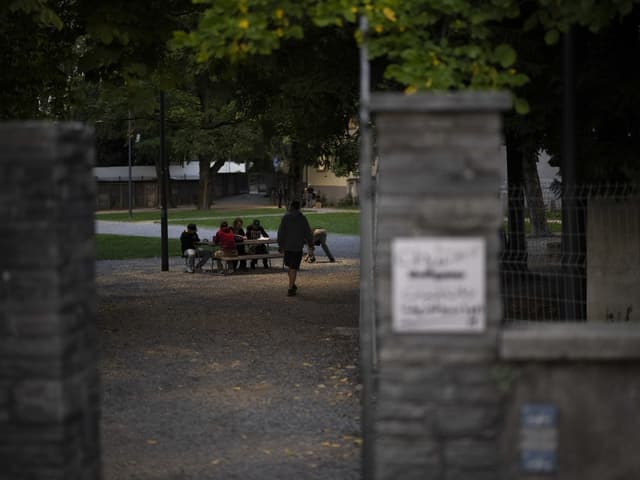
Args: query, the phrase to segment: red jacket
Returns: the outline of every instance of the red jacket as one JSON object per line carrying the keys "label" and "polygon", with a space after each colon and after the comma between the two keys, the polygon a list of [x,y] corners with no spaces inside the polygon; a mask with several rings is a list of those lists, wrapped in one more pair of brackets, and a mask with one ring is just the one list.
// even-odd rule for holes
{"label": "red jacket", "polygon": [[215,245],[218,245],[221,249],[226,250],[235,250],[236,248],[235,235],[230,227],[226,227],[219,229],[213,240]]}

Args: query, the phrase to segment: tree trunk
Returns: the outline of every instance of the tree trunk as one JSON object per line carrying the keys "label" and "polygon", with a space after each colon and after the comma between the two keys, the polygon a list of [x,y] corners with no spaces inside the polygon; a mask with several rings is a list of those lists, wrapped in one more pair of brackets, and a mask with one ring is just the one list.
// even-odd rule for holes
{"label": "tree trunk", "polygon": [[210,169],[208,158],[199,157],[199,188],[198,209],[203,210],[209,210],[211,203],[211,190],[210,186],[211,182]]}
{"label": "tree trunk", "polygon": [[525,191],[531,226],[531,235],[535,237],[549,236],[550,232],[546,218],[546,212],[537,169],[537,155],[533,152],[523,155],[523,168]]}
{"label": "tree trunk", "polygon": [[213,164],[209,169],[209,184],[210,197],[212,203],[215,199],[216,189],[216,176],[226,161],[222,160],[216,160]]}
{"label": "tree trunk", "polygon": [[524,210],[524,184],[523,161],[523,153],[521,147],[512,140],[507,139],[508,208],[508,227],[505,237],[505,250],[503,259],[506,267],[512,270],[526,270],[527,266],[527,251],[525,225]]}
{"label": "tree trunk", "polygon": [[[158,208],[161,208],[161,183],[163,180],[162,173],[162,169],[158,160],[154,164],[156,172],[157,184],[156,192],[157,190],[157,200]],[[173,198],[172,191],[172,183],[169,177],[167,184],[167,202],[169,207],[176,208],[176,203],[175,198]]]}
{"label": "tree trunk", "polygon": [[298,200],[302,206],[302,194],[303,190],[302,183],[302,163],[296,143],[292,143],[290,163],[287,179],[287,204],[290,204],[294,200]]}

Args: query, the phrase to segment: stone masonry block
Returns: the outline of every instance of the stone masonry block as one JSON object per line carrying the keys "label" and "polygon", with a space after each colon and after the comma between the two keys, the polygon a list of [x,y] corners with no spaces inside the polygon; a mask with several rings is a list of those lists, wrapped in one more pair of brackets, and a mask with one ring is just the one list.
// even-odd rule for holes
{"label": "stone masonry block", "polygon": [[24,380],[14,387],[13,394],[14,411],[17,420],[21,422],[38,423],[61,423],[65,416],[63,384],[59,381],[53,380]]}
{"label": "stone masonry block", "polygon": [[433,420],[434,425],[439,434],[447,438],[464,437],[486,431],[490,429],[495,429],[498,416],[497,407],[492,408],[483,406],[439,406],[436,411]]}
{"label": "stone masonry block", "polygon": [[447,467],[448,468],[464,470],[487,469],[498,468],[499,464],[499,451],[492,442],[471,439],[467,439],[453,440],[445,442],[444,451]]}
{"label": "stone masonry block", "polygon": [[438,92],[415,95],[407,95],[389,92],[372,94],[371,103],[372,111],[385,113],[394,112],[403,112],[408,115],[418,112],[426,114],[439,112],[451,115],[465,114],[472,112],[488,112],[497,113],[511,108],[512,104],[511,94],[504,92],[482,91],[460,91],[458,92]]}
{"label": "stone masonry block", "polygon": [[[500,215],[495,215],[503,210],[496,195],[478,192],[474,193],[469,192],[461,196],[453,196],[450,191],[447,195],[437,196],[426,195],[412,198],[406,191],[391,198],[380,199],[378,209],[379,213],[378,238],[394,238],[398,236],[424,236],[420,232],[436,230],[442,231],[444,235],[459,235],[466,231],[485,232],[495,237],[502,224]],[[401,233],[387,229],[387,222],[392,228],[400,223],[404,221],[404,228]],[[413,235],[406,235],[407,228],[412,230]]]}
{"label": "stone masonry block", "polygon": [[[500,474],[497,468],[489,468],[485,469],[473,469],[472,475],[473,480],[502,480],[503,478]],[[469,470],[462,470],[454,468],[448,468],[442,480],[467,480],[471,479]],[[510,477],[504,480],[514,480]],[[531,478],[530,480],[539,480],[537,479]]]}
{"label": "stone masonry block", "polygon": [[394,459],[390,459],[388,463],[384,463],[379,460],[380,465],[376,474],[376,478],[394,480],[400,479],[407,480],[414,480],[437,479],[441,478],[442,472],[442,466],[438,463],[430,463],[417,465],[415,464],[405,464],[393,463]]}
{"label": "stone masonry block", "polygon": [[416,148],[410,148],[405,145],[402,149],[395,149],[382,157],[379,163],[379,170],[386,176],[419,174],[421,177],[425,168],[429,168],[430,172],[429,178],[436,177],[445,177],[456,178],[455,174],[462,173],[464,178],[492,174],[500,177],[504,161],[504,157],[498,145],[493,145],[489,148],[482,148],[466,149],[459,146],[436,146],[427,150]]}
{"label": "stone masonry block", "polygon": [[[421,345],[421,349],[415,348],[410,350],[403,344],[406,342],[393,342],[393,345],[383,345],[379,353],[380,362],[406,363],[415,365],[437,362],[445,362],[451,364],[472,364],[478,362],[493,362],[497,357],[497,347],[489,348],[484,344],[489,340],[495,342],[496,332],[488,332],[487,334],[477,335],[478,346],[464,348],[465,342],[457,343],[463,336],[447,335],[450,345],[457,345],[457,348],[447,348],[442,345],[438,346],[426,342]],[[394,337],[406,337],[409,335],[394,335]],[[387,338],[385,343],[390,343]]]}
{"label": "stone masonry block", "polygon": [[382,420],[390,420],[395,419],[408,420],[416,422],[420,422],[424,421],[425,417],[432,412],[434,407],[426,404],[422,401],[418,402],[401,401],[387,402],[379,402],[376,406],[376,418]]}
{"label": "stone masonry block", "polygon": [[376,451],[377,477],[383,479],[411,479],[438,478],[430,475],[437,474],[442,470],[442,465],[437,442],[434,438],[426,437],[418,438],[402,436],[381,435]]}
{"label": "stone masonry block", "polygon": [[[377,121],[379,133],[377,147],[382,158],[386,157],[389,153],[401,151],[408,149],[414,150],[419,149],[424,150],[427,156],[431,148],[440,148],[449,146],[454,150],[461,147],[471,149],[490,149],[498,151],[502,142],[501,136],[495,131],[476,131],[462,130],[450,131],[426,130],[422,128],[416,128],[415,124],[396,121],[392,118],[381,117]],[[387,128],[389,125],[392,129]]]}
{"label": "stone masonry block", "polygon": [[58,314],[50,312],[33,313],[27,312],[13,313],[12,315],[14,322],[16,335],[22,337],[43,337],[58,336],[64,333],[61,319]]}
{"label": "stone masonry block", "polygon": [[43,359],[48,358],[57,358],[61,357],[64,349],[71,343],[61,336],[43,338],[41,337],[22,337],[0,338],[0,356],[9,356],[35,359],[39,358]]}
{"label": "stone masonry block", "polygon": [[378,128],[392,135],[408,129],[414,133],[427,132],[440,132],[448,134],[453,138],[460,132],[472,132],[487,136],[494,136],[500,133],[502,123],[500,117],[490,112],[459,113],[441,112],[430,112],[426,114],[422,112],[411,113],[403,112],[390,112],[377,116]]}
{"label": "stone masonry block", "polygon": [[452,382],[443,387],[438,390],[438,400],[441,404],[456,405],[473,405],[485,407],[490,406],[494,406],[500,402],[501,397],[496,384],[492,383],[471,386],[467,385],[462,385]]}
{"label": "stone masonry block", "polygon": [[414,176],[410,177],[389,175],[383,178],[382,173],[377,185],[377,194],[384,196],[406,195],[412,192],[415,201],[416,196],[437,195],[449,197],[453,194],[460,197],[464,197],[485,192],[492,186],[499,182],[499,176],[482,172],[475,173],[471,170],[464,170],[454,172],[446,178],[438,177],[424,177]]}
{"label": "stone masonry block", "polygon": [[387,435],[401,435],[407,437],[420,437],[429,434],[428,426],[423,422],[408,421],[395,419],[389,420],[378,419],[376,423],[376,430],[378,434],[382,436]]}
{"label": "stone masonry block", "polygon": [[[10,260],[6,262],[5,269],[2,273],[3,290],[6,291],[7,299],[5,305],[8,311],[25,308],[27,310],[40,311],[38,305],[45,305],[47,309],[56,309],[59,296],[55,287],[58,283],[58,277],[55,272],[41,269],[19,269],[20,265],[20,261],[16,258],[14,262]],[[34,299],[39,299],[35,303]]]}
{"label": "stone masonry block", "polygon": [[37,378],[52,379],[58,378],[63,371],[63,363],[59,357],[35,357],[31,356],[23,357],[19,357],[14,355],[2,354],[0,350],[0,378],[15,379],[25,378],[27,376],[33,376]]}

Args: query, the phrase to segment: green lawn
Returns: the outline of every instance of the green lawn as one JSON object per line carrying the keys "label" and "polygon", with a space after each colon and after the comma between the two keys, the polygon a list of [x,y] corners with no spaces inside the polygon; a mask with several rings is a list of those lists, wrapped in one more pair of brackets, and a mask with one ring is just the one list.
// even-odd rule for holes
{"label": "green lawn", "polygon": [[[196,223],[201,222],[218,222],[224,219],[234,218],[238,216],[242,217],[268,215],[282,215],[284,211],[272,208],[258,208],[260,209],[234,210],[177,210],[171,209],[167,212],[170,223],[188,223],[192,221]],[[98,220],[104,220],[130,222],[145,221],[160,221],[160,210],[152,210],[148,211],[133,212],[133,218],[129,218],[128,212],[119,212],[99,213],[95,215]]]}
{"label": "green lawn", "polygon": [[[234,218],[239,217],[244,220],[245,226],[252,222],[254,218],[258,218],[265,229],[273,231],[277,229],[284,211],[271,208],[242,210],[220,212],[212,211],[184,210],[168,212],[168,223],[182,225],[193,222],[210,230],[216,230],[222,220],[232,222]],[[99,234],[96,237],[97,260],[159,257],[161,253],[161,238]],[[331,233],[359,235],[359,213],[355,211],[345,211],[328,213],[305,213],[312,227],[323,227]],[[160,211],[150,211],[148,212],[136,212],[133,219],[129,219],[127,212],[96,214],[97,219],[102,220],[134,222],[139,221],[153,221],[160,222]],[[180,255],[180,243],[178,238],[169,238],[169,256],[175,256]]]}
{"label": "green lawn", "polygon": [[[126,236],[102,234],[96,235],[96,251],[98,260],[108,260],[159,257],[161,256],[161,238]],[[180,256],[180,243],[179,239],[169,239],[168,250],[170,256]]]}
{"label": "green lawn", "polygon": [[[224,219],[230,223],[237,217],[243,218],[245,227],[255,219],[260,219],[261,223],[266,230],[277,230],[284,211],[272,208],[226,211],[174,210],[168,211],[168,223],[174,225],[185,225],[192,222],[199,226],[215,230]],[[343,212],[319,213],[305,213],[312,227],[323,227],[331,233],[359,235],[359,211],[345,211]],[[96,214],[96,219],[103,220],[131,222],[142,221],[153,221],[160,222],[160,211],[155,211],[135,213],[133,219],[129,218],[127,212]]]}

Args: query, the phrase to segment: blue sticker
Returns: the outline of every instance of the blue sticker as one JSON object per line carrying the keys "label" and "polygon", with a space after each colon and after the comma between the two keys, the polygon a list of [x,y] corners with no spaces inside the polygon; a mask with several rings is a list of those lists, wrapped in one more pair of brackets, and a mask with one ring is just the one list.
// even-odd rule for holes
{"label": "blue sticker", "polygon": [[523,428],[532,427],[553,427],[557,426],[558,411],[557,406],[550,404],[526,404],[522,406],[521,413],[521,425]]}
{"label": "blue sticker", "polygon": [[555,451],[546,451],[524,450],[521,453],[521,466],[523,471],[529,473],[546,473],[555,472],[557,468],[557,460]]}

